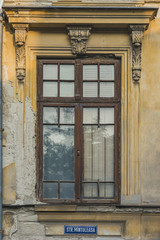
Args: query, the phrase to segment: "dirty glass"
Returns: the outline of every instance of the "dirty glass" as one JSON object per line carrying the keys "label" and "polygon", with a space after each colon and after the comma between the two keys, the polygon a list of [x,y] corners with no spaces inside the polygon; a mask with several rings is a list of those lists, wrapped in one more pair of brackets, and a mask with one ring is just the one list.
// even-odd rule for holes
{"label": "dirty glass", "polygon": [[103,124],[114,124],[114,108],[112,107],[108,108],[100,108],[100,123]]}
{"label": "dirty glass", "polygon": [[61,82],[60,85],[60,97],[74,97],[74,83],[73,82],[69,83],[71,82]]}
{"label": "dirty glass", "polygon": [[114,184],[112,183],[100,183],[99,186],[99,193],[101,198],[113,198],[114,196]]}
{"label": "dirty glass", "polygon": [[61,127],[56,126],[44,125],[43,136],[43,142],[44,142],[43,146],[44,172],[44,180],[74,180],[74,126],[59,126]]}
{"label": "dirty glass", "polygon": [[98,108],[83,108],[83,123],[86,124],[98,124]]}
{"label": "dirty glass", "polygon": [[97,183],[83,183],[83,194],[84,198],[97,198],[98,196],[98,192]]}
{"label": "dirty glass", "polygon": [[74,116],[75,118],[74,113],[74,108],[68,107],[61,107],[60,110],[60,123],[63,124],[74,124]]}
{"label": "dirty glass", "polygon": [[56,107],[44,107],[43,110],[43,123],[51,123],[53,124],[58,123],[58,108]]}
{"label": "dirty glass", "polygon": [[58,183],[43,183],[43,190],[44,198],[49,199],[57,199],[58,197]]}
{"label": "dirty glass", "polygon": [[83,80],[93,80],[91,81],[96,80],[94,81],[98,80],[98,66],[96,65],[83,65]]}
{"label": "dirty glass", "polygon": [[43,79],[46,80],[58,80],[58,65],[56,64],[44,64],[43,67]]}
{"label": "dirty glass", "polygon": [[73,199],[74,197],[74,183],[61,183],[60,186],[60,198],[63,199]]}
{"label": "dirty glass", "polygon": [[100,80],[114,80],[114,65],[100,65]]}
{"label": "dirty glass", "polygon": [[[97,182],[114,181],[114,125],[109,125],[105,126],[105,125],[99,127],[97,126],[85,126],[84,124],[83,129],[84,152],[84,170],[83,181],[85,182]],[[92,184],[88,183],[88,184],[85,183],[83,187],[84,193],[84,197],[93,197],[97,194],[98,190],[98,185],[96,184]],[[99,197],[110,197],[112,194],[114,190],[114,185],[110,186],[111,185],[104,185],[107,183],[101,184],[99,182]]]}
{"label": "dirty glass", "polygon": [[58,86],[57,82],[43,82],[43,96],[46,97],[57,97],[58,95]]}
{"label": "dirty glass", "polygon": [[65,64],[61,65],[60,66],[60,80],[74,80],[74,65],[68,65],[70,64],[64,65]]}
{"label": "dirty glass", "polygon": [[101,82],[100,85],[100,97],[114,97],[114,83],[110,82]]}
{"label": "dirty glass", "polygon": [[83,85],[83,97],[97,97],[98,95],[98,83],[94,82],[84,82]]}

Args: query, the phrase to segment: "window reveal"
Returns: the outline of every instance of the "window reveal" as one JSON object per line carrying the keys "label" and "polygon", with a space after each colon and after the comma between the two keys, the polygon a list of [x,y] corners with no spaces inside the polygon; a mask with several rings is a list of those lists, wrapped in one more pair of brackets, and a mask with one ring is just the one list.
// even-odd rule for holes
{"label": "window reveal", "polygon": [[72,61],[39,60],[38,93],[39,102],[40,144],[39,154],[40,160],[40,197],[42,201],[89,202],[118,202],[119,194],[119,183],[120,131],[120,60],[95,60],[78,60]]}

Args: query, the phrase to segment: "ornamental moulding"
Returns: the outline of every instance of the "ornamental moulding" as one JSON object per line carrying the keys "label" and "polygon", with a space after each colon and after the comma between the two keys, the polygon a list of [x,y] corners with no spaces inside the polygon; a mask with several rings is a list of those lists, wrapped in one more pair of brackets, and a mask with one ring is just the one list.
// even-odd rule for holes
{"label": "ornamental moulding", "polygon": [[136,82],[134,83],[139,83],[139,81],[141,77],[141,70],[142,50],[142,41],[144,32],[147,28],[147,25],[130,25],[131,32],[132,50],[132,79]]}
{"label": "ornamental moulding", "polygon": [[16,59],[16,76],[19,81],[23,81],[25,79],[26,73],[26,42],[27,32],[29,28],[29,25],[27,24],[13,24],[12,26],[14,30],[15,39],[15,43]]}
{"label": "ornamental moulding", "polygon": [[89,26],[70,26],[67,28],[69,32],[68,34],[70,39],[72,49],[72,53],[75,55],[82,55],[86,54],[87,48],[87,42],[90,35],[91,27]]}

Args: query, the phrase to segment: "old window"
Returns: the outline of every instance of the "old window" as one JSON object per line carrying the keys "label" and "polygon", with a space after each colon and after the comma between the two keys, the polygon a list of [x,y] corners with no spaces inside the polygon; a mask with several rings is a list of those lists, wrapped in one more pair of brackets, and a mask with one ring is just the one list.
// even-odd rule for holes
{"label": "old window", "polygon": [[40,200],[50,202],[60,202],[111,203],[118,202],[120,185],[119,180],[120,142],[120,60],[116,59],[109,60],[96,58],[97,59],[55,60],[38,60],[38,107],[39,111],[38,116],[39,169],[40,184],[39,188]]}

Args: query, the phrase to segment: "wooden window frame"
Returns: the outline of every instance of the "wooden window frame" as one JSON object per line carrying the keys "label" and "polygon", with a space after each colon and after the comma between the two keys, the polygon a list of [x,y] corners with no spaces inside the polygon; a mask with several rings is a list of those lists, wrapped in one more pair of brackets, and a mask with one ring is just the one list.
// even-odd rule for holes
{"label": "wooden window frame", "polygon": [[[38,177],[38,194],[40,201],[45,202],[52,203],[56,203],[83,204],[118,204],[120,200],[120,134],[121,106],[121,83],[120,70],[121,64],[120,59],[111,59],[92,58],[88,59],[74,59],[76,60],[68,59],[64,60],[56,59],[58,60],[44,59],[38,59],[37,66],[38,73],[37,80],[37,107],[38,111],[37,116],[37,147]],[[71,107],[75,107],[75,124],[78,118],[78,122],[75,126],[75,136],[80,136],[75,138],[75,200],[57,199],[43,199],[43,187],[42,189],[43,182],[43,129],[42,131],[43,124],[43,107],[50,107],[52,106]],[[82,106],[89,107],[114,107],[115,111],[115,130],[114,141],[115,145],[114,158],[114,198],[112,199],[104,198],[106,199],[82,199],[82,185],[83,163],[83,134],[78,131],[78,129],[83,127],[82,118]],[[115,68],[115,88],[114,97],[110,98],[104,97],[82,97],[83,92],[83,88],[82,71],[83,64],[114,64]],[[75,64],[75,97],[43,97],[43,64]],[[78,156],[77,151],[80,151],[80,156]],[[99,72],[98,74],[98,85],[99,83]],[[58,85],[60,80],[58,75]],[[78,125],[82,124],[82,126]]]}

